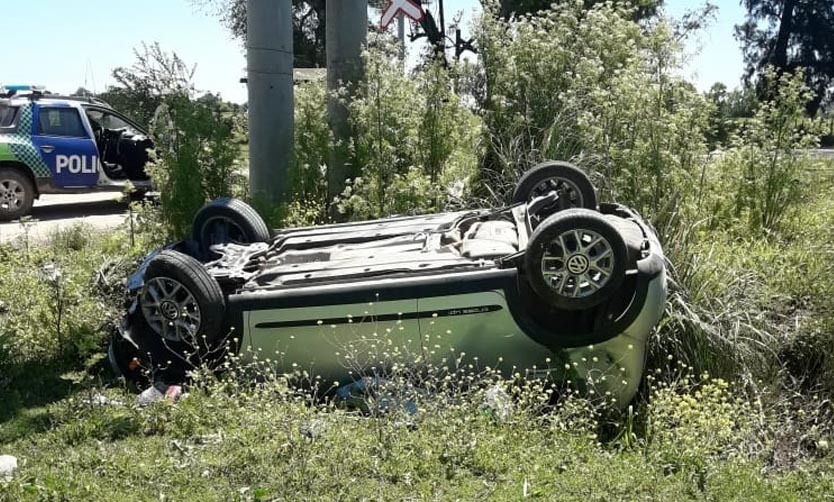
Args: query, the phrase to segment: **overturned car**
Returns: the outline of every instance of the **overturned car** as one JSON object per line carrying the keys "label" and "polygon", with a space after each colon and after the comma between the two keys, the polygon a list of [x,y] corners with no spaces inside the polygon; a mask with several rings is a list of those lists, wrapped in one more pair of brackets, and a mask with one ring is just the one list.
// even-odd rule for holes
{"label": "overturned car", "polygon": [[[149,369],[155,379],[181,379],[187,370],[228,349],[246,359],[260,353],[277,361],[280,369],[304,368],[328,381],[348,382],[362,377],[363,368],[349,360],[349,347],[386,345],[401,347],[405,353],[421,354],[437,365],[450,364],[450,353],[504,371],[574,383],[586,392],[608,396],[623,405],[635,395],[644,368],[646,340],[663,313],[666,298],[665,259],[654,230],[633,211],[619,204],[598,204],[596,192],[586,174],[568,163],[547,162],[531,169],[517,183],[512,206],[493,210],[475,210],[271,231],[253,209],[238,200],[220,199],[205,206],[194,219],[193,238],[150,253],[128,281],[126,311],[119,333],[110,345],[109,358],[116,371],[133,380]],[[384,361],[368,361],[376,372]]]}

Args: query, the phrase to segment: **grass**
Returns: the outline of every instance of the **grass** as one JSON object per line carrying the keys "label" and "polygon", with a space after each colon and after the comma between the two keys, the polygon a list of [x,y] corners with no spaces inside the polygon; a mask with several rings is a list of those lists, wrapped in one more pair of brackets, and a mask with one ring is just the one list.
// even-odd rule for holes
{"label": "grass", "polygon": [[[127,404],[101,406],[85,402],[84,391],[44,407],[30,409],[2,425],[2,450],[22,458],[22,466],[14,481],[0,491],[8,499],[254,500],[459,499],[517,500],[525,496],[550,500],[610,500],[613,496],[634,500],[823,500],[834,486],[830,457],[806,462],[796,471],[772,471],[763,458],[708,455],[683,462],[659,452],[650,442],[599,441],[593,411],[581,402],[569,402],[547,415],[532,414],[517,408],[507,421],[497,420],[474,399],[453,403],[432,403],[406,424],[398,414],[370,416],[335,408],[327,403],[312,406],[296,392],[283,385],[244,388],[214,383],[196,389],[175,406],[164,402],[143,409],[133,404],[133,396],[117,389],[106,390],[104,395]],[[13,428],[28,430],[27,436],[5,442]]]}

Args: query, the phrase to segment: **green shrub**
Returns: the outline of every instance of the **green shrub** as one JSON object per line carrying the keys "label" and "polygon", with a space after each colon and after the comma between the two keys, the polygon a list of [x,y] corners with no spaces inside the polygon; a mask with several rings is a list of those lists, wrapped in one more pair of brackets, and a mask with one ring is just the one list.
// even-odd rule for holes
{"label": "green shrub", "polygon": [[356,180],[339,202],[339,210],[361,219],[397,213],[440,210],[466,193],[477,163],[477,138],[480,130],[477,119],[452,90],[453,70],[446,69],[437,63],[429,63],[424,67],[419,67],[410,75],[403,74],[396,50],[381,43],[367,53],[365,63],[367,79],[358,96],[353,96],[350,103],[351,119],[357,132],[354,148],[356,165],[361,166],[361,180]]}
{"label": "green shrub", "polygon": [[731,228],[733,222],[741,222],[747,232],[777,231],[784,220],[795,215],[797,209],[809,195],[808,174],[813,162],[809,150],[819,145],[819,124],[805,116],[805,105],[813,93],[805,86],[801,72],[794,76],[787,74],[777,78],[771,70],[769,79],[776,88],[773,99],[760,104],[753,117],[747,121],[731,139],[727,150],[719,154],[708,175],[713,181],[710,187],[712,194],[705,197],[707,210],[704,215],[710,219],[712,228]]}
{"label": "green shrub", "polygon": [[660,18],[645,28],[632,20],[629,11],[605,2],[587,10],[580,2],[565,2],[535,16],[508,21],[501,20],[490,6],[480,28],[479,37],[486,86],[483,107],[488,147],[481,178],[504,200],[518,174],[542,159],[574,160],[592,174],[605,197],[631,205],[662,225],[676,212],[694,205],[705,146],[704,136],[709,110],[708,102],[680,77],[681,59],[679,43],[667,21]]}
{"label": "green shrub", "polygon": [[707,379],[697,387],[691,385],[687,377],[674,384],[658,385],[654,390],[646,410],[647,431],[645,448],[649,456],[656,456],[660,464],[673,471],[680,469],[690,471],[696,483],[703,487],[708,474],[707,470],[713,459],[748,460],[753,450],[752,446],[756,441],[756,429],[757,415],[748,402],[739,397],[726,381],[719,379]]}
{"label": "green shrub", "polygon": [[239,172],[238,157],[241,149],[234,141],[236,134],[235,121],[221,111],[202,100],[195,100],[187,93],[175,93],[165,96],[153,123],[152,130],[157,154],[155,160],[148,168],[155,185],[160,192],[161,216],[170,237],[181,238],[189,234],[194,215],[206,202],[219,197],[240,195],[244,190],[244,178]]}
{"label": "green shrub", "polygon": [[353,164],[360,175],[349,181],[347,190],[335,201],[326,200],[326,168],[329,150],[333,147],[326,116],[326,91],[321,83],[308,84],[296,90],[295,165],[293,169],[293,198],[286,221],[296,225],[327,221],[331,203],[348,218],[365,219],[399,213],[439,210],[465,200],[477,169],[480,121],[453,90],[455,68],[448,69],[436,64],[419,67],[409,74],[404,73],[396,48],[374,39],[365,55],[366,80],[354,95],[348,96],[343,88],[339,97],[349,102],[350,118],[355,136],[348,149]]}
{"label": "green shrub", "polygon": [[331,141],[331,136],[327,121],[326,94],[325,82],[321,81],[305,83],[295,88],[294,160],[290,175],[290,191],[291,197],[285,221],[288,226],[301,226],[325,222],[329,207],[326,172]]}
{"label": "green shrub", "polygon": [[5,366],[2,374],[15,377],[18,369],[39,361],[44,366],[74,364],[100,352],[103,340],[110,334],[119,313],[124,278],[145,244],[141,241],[134,247],[128,246],[123,236],[108,237],[96,235],[91,228],[78,224],[52,234],[46,242],[34,247],[27,256],[13,245],[0,245],[0,304],[0,366]]}

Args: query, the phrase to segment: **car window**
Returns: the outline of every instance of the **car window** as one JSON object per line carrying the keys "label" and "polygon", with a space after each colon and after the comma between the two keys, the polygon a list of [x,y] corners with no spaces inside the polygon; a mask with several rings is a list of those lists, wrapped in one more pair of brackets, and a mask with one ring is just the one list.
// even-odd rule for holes
{"label": "car window", "polygon": [[131,126],[125,121],[116,115],[104,113],[103,116],[102,124],[104,128],[111,129],[117,129],[128,128]]}
{"label": "car window", "polygon": [[88,137],[84,128],[79,114],[77,110],[73,108],[55,108],[41,107],[39,111],[39,126],[38,130],[40,135],[71,137]]}
{"label": "car window", "polygon": [[98,110],[85,109],[85,113],[86,112],[89,119],[98,123],[101,124],[103,117],[104,113]]}
{"label": "car window", "polygon": [[97,110],[88,109],[86,112],[89,118],[104,128],[109,129],[114,129],[133,128],[130,124],[121,118],[113,114]]}
{"label": "car window", "polygon": [[14,126],[17,114],[19,107],[15,107],[8,105],[4,104],[0,104],[0,128],[9,128]]}

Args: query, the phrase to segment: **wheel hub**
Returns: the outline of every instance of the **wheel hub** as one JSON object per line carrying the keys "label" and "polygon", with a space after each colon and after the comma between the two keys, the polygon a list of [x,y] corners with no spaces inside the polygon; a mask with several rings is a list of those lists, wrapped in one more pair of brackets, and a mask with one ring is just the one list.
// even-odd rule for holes
{"label": "wheel hub", "polygon": [[589,229],[571,229],[560,234],[549,244],[542,257],[541,272],[548,286],[559,295],[571,298],[584,298],[592,295],[604,287],[611,279],[614,269],[614,258],[611,244],[601,234]]}
{"label": "wheel hub", "polygon": [[179,316],[179,311],[178,307],[174,302],[168,301],[163,301],[160,305],[160,312],[166,319],[171,320],[176,320]]}
{"label": "wheel hub", "polygon": [[567,259],[567,268],[571,273],[575,275],[584,274],[588,270],[590,266],[590,262],[588,258],[581,254],[576,254]]}
{"label": "wheel hub", "polygon": [[0,209],[11,210],[17,209],[21,204],[22,199],[21,188],[19,184],[15,181],[6,179],[8,180],[0,180]]}
{"label": "wheel hub", "polygon": [[548,178],[537,184],[530,195],[533,197],[546,195],[553,191],[557,192],[559,196],[559,200],[557,203],[557,209],[561,210],[576,207],[584,207],[584,199],[581,191],[576,184],[567,179],[561,178]]}
{"label": "wheel hub", "polygon": [[143,314],[150,327],[165,340],[178,342],[191,340],[199,331],[201,324],[201,314],[199,305],[195,297],[187,287],[178,281],[168,277],[156,277],[148,280],[140,296],[140,302]]}

